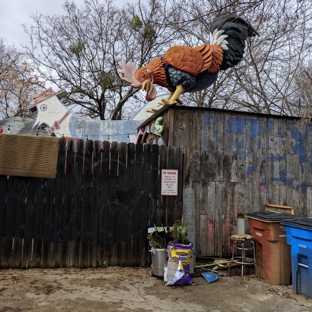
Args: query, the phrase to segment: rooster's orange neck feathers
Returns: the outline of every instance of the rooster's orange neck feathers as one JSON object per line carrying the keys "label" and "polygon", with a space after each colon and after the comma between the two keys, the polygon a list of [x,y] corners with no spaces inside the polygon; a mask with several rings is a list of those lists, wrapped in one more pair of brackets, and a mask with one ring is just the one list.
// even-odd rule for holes
{"label": "rooster's orange neck feathers", "polygon": [[163,57],[159,56],[146,65],[146,68],[148,68],[152,71],[153,75],[153,79],[155,84],[158,84],[164,87],[169,87],[168,82],[167,84],[167,79],[165,71],[165,62]]}

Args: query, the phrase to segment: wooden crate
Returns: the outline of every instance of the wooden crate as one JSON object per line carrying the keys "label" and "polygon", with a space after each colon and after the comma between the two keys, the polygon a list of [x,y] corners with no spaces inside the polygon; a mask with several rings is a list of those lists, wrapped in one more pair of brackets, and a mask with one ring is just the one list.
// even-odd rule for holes
{"label": "wooden crate", "polygon": [[271,211],[278,212],[289,213],[293,215],[294,215],[294,207],[281,205],[271,204],[266,204],[265,207],[265,211]]}

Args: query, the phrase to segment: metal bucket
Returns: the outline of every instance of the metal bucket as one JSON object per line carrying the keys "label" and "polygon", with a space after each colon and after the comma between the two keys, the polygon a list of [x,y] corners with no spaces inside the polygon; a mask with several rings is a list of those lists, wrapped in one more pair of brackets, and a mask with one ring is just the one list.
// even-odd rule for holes
{"label": "metal bucket", "polygon": [[167,254],[165,249],[160,249],[152,247],[150,251],[151,255],[151,274],[159,277],[163,277],[164,275],[164,268],[167,262]]}

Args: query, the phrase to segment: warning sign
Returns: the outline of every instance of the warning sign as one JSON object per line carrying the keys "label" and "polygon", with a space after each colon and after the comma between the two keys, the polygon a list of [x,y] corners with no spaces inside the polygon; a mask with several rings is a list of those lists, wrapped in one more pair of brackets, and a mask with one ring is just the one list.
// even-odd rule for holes
{"label": "warning sign", "polygon": [[161,195],[173,196],[177,196],[178,194],[178,170],[162,169],[161,174],[162,172],[161,183]]}

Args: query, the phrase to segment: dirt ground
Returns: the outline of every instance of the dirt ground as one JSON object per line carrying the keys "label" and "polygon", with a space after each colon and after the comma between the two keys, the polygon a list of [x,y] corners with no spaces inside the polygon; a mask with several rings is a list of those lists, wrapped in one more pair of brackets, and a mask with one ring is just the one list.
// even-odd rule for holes
{"label": "dirt ground", "polygon": [[17,270],[0,270],[0,312],[38,311],[42,312],[49,311],[103,311],[107,312],[118,311],[133,311],[137,312],[150,311],[162,312],[187,311],[232,312],[266,312],[270,311],[305,312],[312,311],[312,299],[304,296],[293,293],[291,286],[275,286],[258,279],[252,274],[245,276],[242,280],[241,276],[223,276],[211,283],[207,282],[196,269],[192,277],[193,284],[184,286],[165,286],[162,278],[149,275],[149,268],[130,268],[109,267],[98,269],[39,269]]}

